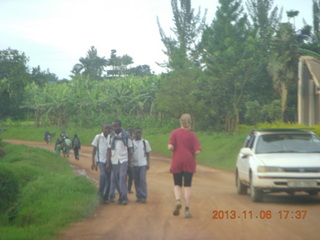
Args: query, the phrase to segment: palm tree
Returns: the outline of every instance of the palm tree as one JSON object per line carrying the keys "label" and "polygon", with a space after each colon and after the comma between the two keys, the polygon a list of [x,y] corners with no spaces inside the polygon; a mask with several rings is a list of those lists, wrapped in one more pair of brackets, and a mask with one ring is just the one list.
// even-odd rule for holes
{"label": "palm tree", "polygon": [[130,56],[126,54],[122,56],[121,59],[122,70],[125,75],[129,74],[128,73],[127,69],[129,65],[134,63],[133,60],[134,59]]}
{"label": "palm tree", "polygon": [[272,42],[271,56],[269,61],[268,70],[273,79],[273,86],[276,91],[281,97],[281,119],[283,122],[285,112],[287,108],[288,89],[294,84],[297,78],[298,54],[298,48],[295,36],[295,32],[290,23],[281,23],[275,37]]}
{"label": "palm tree", "polygon": [[99,57],[97,53],[97,49],[93,46],[88,50],[87,55],[84,59],[82,56],[79,60],[80,63],[75,64],[73,68],[72,73],[76,75],[79,74],[85,75],[90,77],[94,79],[101,79],[104,69],[105,66],[107,66],[107,60],[103,57]]}
{"label": "palm tree", "polygon": [[295,17],[299,15],[299,11],[291,10],[286,12],[287,14],[288,19],[293,18],[293,25],[295,29]]}

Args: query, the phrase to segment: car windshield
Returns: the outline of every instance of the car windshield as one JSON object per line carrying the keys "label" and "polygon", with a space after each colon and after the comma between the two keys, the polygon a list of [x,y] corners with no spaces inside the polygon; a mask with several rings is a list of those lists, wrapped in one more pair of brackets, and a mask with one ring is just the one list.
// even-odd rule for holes
{"label": "car windshield", "polygon": [[316,135],[308,133],[274,133],[268,134],[261,135],[258,139],[256,147],[256,154],[263,153],[286,153],[290,152],[307,153],[320,153],[320,139]]}

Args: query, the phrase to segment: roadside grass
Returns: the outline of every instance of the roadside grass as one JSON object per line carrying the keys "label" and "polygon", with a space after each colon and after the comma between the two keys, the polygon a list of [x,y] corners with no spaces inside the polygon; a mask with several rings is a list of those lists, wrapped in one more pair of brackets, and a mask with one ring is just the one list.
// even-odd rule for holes
{"label": "roadside grass", "polygon": [[0,239],[3,240],[41,240],[52,239],[57,236],[62,229],[67,227],[70,222],[78,221],[86,217],[95,210],[98,205],[98,200],[94,183],[85,177],[73,174],[72,168],[65,159],[46,150],[20,145],[3,144],[6,155],[0,159],[0,173],[2,168],[9,169],[14,177],[18,184],[18,196],[16,201],[12,202],[9,207],[0,213]]}
{"label": "roadside grass", "polygon": [[218,133],[208,134],[204,133],[200,133],[196,135],[198,135],[199,139],[202,149],[201,153],[197,156],[198,164],[209,166],[226,170],[234,170],[236,162],[237,155],[241,147],[243,146],[244,140],[247,134],[243,134],[236,136],[231,136],[223,133],[217,134]]}
{"label": "roadside grass", "polygon": [[[244,142],[245,137],[249,134],[250,129],[255,127],[240,125],[240,135],[229,135],[225,133],[205,132],[196,132],[203,150],[197,157],[197,162],[200,164],[212,167],[228,170],[234,170],[237,154]],[[2,128],[7,130],[0,132],[0,138],[16,139],[34,141],[43,141],[43,135],[46,130],[52,133],[56,133],[56,137],[52,140],[53,144],[62,131],[66,131],[72,140],[74,133],[77,133],[83,145],[90,145],[95,135],[101,132],[101,126],[97,126],[96,128],[84,128],[70,127],[66,129],[55,127],[43,127],[37,128],[24,125],[20,123],[19,126],[4,125]],[[145,129],[143,132],[143,138],[149,140],[153,152],[167,156],[171,156],[171,152],[167,148],[170,132],[163,129]],[[294,123],[273,122],[275,123],[260,123],[254,128],[308,128],[308,126]],[[312,127],[312,131],[320,135],[320,126],[319,124]]]}
{"label": "roadside grass", "polygon": [[54,127],[42,127],[36,128],[32,126],[7,126],[5,125],[1,127],[2,131],[0,131],[0,138],[14,139],[18,140],[37,141],[44,141],[44,135],[45,131],[49,131],[50,133],[54,133],[55,135],[52,140],[53,144],[64,130],[69,134],[69,138],[72,140],[74,134],[78,134],[82,144],[86,144],[87,145],[91,144],[93,139],[96,134],[101,132],[101,127],[94,128],[90,129],[73,127],[71,128],[61,128],[53,126]]}
{"label": "roadside grass", "polygon": [[[244,142],[244,140],[247,134],[242,134],[238,136],[232,136],[225,134],[221,134],[214,133],[210,134],[201,132],[197,133],[202,149],[201,153],[197,157],[197,163],[203,165],[222,169],[227,170],[234,170],[235,166],[236,160],[237,155]],[[143,138],[147,139],[150,143],[153,152],[158,153],[162,155],[170,157],[173,154],[167,148],[168,143],[170,135],[169,133],[167,134],[147,135],[143,135]]]}

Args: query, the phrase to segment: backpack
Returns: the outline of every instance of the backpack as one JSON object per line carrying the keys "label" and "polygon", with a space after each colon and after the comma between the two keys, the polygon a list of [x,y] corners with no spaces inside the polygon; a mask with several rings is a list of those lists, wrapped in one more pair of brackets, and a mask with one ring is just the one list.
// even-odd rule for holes
{"label": "backpack", "polygon": [[74,138],[73,143],[73,147],[79,148],[80,147],[80,143],[79,138],[75,137],[77,138]]}
{"label": "backpack", "polygon": [[145,157],[147,155],[146,146],[145,140],[143,140],[144,152]]}
{"label": "backpack", "polygon": [[[144,156],[148,155],[147,154],[146,147],[146,143],[144,139],[142,140],[143,144]],[[134,147],[133,150],[134,152]]]}
{"label": "backpack", "polygon": [[64,142],[66,146],[71,146],[72,143],[71,143],[70,139],[65,139]]}

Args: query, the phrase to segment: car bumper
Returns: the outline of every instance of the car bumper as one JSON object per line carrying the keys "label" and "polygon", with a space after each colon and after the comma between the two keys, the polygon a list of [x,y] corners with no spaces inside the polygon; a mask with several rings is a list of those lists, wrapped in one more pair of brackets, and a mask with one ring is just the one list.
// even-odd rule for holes
{"label": "car bumper", "polygon": [[260,174],[262,175],[257,175],[253,177],[253,186],[256,188],[271,191],[307,191],[316,190],[320,191],[320,174],[316,174],[300,176],[286,175],[282,175]]}

